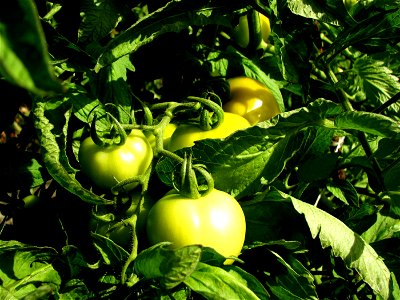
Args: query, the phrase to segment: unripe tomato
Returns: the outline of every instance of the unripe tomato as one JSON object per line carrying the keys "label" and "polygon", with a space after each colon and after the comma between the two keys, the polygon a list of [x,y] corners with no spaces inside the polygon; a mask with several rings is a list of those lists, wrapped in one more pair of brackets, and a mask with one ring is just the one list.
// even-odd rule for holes
{"label": "unripe tomato", "polygon": [[[214,248],[217,252],[226,257],[239,255],[244,243],[246,228],[245,216],[239,203],[229,194],[214,188],[209,194],[197,199],[188,198],[177,193],[168,193],[158,201],[154,205],[150,210],[147,220],[147,233],[150,243],[154,244],[165,241],[171,242],[173,248],[178,248],[189,245],[196,244],[200,244],[206,247]],[[232,263],[234,260],[226,260],[226,264]]]}
{"label": "unripe tomato", "polygon": [[[234,30],[233,31],[233,37],[234,39],[240,47],[245,48],[248,46],[249,42],[249,31],[248,20],[246,15],[239,17],[239,24],[235,26]],[[268,39],[271,32],[270,23],[270,21],[268,17],[267,17],[262,14],[258,13],[259,14],[261,29],[262,39],[266,44],[268,41]]]}
{"label": "unripe tomato", "polygon": [[228,80],[230,87],[230,100],[226,103],[223,106],[224,111],[239,115],[247,119],[252,126],[258,123],[269,119],[280,113],[279,107],[274,97],[268,88],[258,81],[248,77],[236,77]]}
{"label": "unripe tomato", "polygon": [[199,127],[194,125],[188,125],[184,124],[179,126],[178,127],[173,134],[169,143],[168,148],[171,151],[175,151],[182,148],[189,147],[193,146],[195,141],[211,138],[225,138],[232,134],[236,131],[250,127],[250,125],[248,121],[242,117],[236,114],[230,113],[224,113],[224,121],[216,128],[209,130],[203,130]]}
{"label": "unripe tomato", "polygon": [[[80,164],[83,172],[99,187],[107,189],[111,188],[119,182],[130,178],[136,176],[144,174],[150,165],[153,158],[153,151],[150,144],[144,135],[141,130],[133,130],[127,137],[126,141],[123,145],[99,146],[94,143],[91,137],[86,138],[81,144],[78,155]],[[124,188],[130,190],[137,186],[137,183],[131,183]]]}

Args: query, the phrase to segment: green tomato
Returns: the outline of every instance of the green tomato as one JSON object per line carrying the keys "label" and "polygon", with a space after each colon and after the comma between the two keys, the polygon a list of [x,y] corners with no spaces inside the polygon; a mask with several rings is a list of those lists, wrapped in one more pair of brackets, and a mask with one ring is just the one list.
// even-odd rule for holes
{"label": "green tomato", "polygon": [[257,80],[247,77],[236,77],[228,80],[230,87],[230,100],[226,103],[223,106],[224,111],[240,115],[249,121],[252,126],[258,123],[269,119],[280,113],[280,110],[277,102],[269,89]]}
{"label": "green tomato", "polygon": [[179,126],[174,132],[169,143],[168,148],[171,151],[175,151],[182,148],[189,147],[193,146],[195,141],[211,138],[217,139],[218,138],[225,138],[237,131],[243,129],[250,127],[250,125],[248,121],[242,117],[236,114],[228,113],[224,113],[224,121],[216,128],[209,130],[203,130],[197,126],[193,125],[188,125],[184,124]]}
{"label": "green tomato", "polygon": [[[239,255],[244,244],[246,229],[245,217],[242,209],[239,203],[229,194],[214,188],[209,194],[197,199],[188,198],[177,193],[168,193],[158,201],[154,205],[150,210],[147,220],[147,233],[150,243],[154,244],[165,241],[171,242],[173,248],[178,248],[189,245],[198,244],[208,247],[214,248],[217,252],[226,257]],[[227,259],[224,264],[229,264],[234,261],[231,259]]]}
{"label": "green tomato", "polygon": [[[234,39],[240,47],[245,48],[248,46],[249,42],[249,33],[248,20],[246,15],[239,17],[239,24],[234,27],[233,34],[232,34]],[[262,38],[263,42],[268,43],[268,39],[271,32],[270,23],[270,19],[262,14],[258,13],[259,14],[261,29]]]}
{"label": "green tomato", "polygon": [[30,195],[25,196],[22,200],[24,203],[24,208],[29,208],[27,209],[34,207],[40,202],[40,198],[37,196],[32,194]]}
{"label": "green tomato", "polygon": [[[113,145],[104,147],[96,145],[93,141],[91,137],[86,138],[82,143],[80,147],[78,156],[82,170],[98,187],[106,189],[111,188],[119,182],[140,175],[144,174],[150,165],[153,158],[153,151],[151,146],[142,131],[138,130],[133,130],[127,137],[126,142],[122,145]],[[133,183],[126,186],[126,190],[130,190],[137,186],[137,183]]]}

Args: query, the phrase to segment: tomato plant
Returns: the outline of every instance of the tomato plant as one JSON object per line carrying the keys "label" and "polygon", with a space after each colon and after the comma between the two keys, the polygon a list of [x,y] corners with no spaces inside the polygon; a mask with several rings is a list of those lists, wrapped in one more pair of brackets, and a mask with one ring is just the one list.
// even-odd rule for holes
{"label": "tomato plant", "polygon": [[[150,165],[153,158],[153,152],[150,144],[141,130],[133,130],[127,137],[126,142],[122,145],[100,146],[95,144],[91,137],[86,138],[82,143],[79,149],[79,161],[83,172],[99,187],[109,189],[121,181],[140,175],[143,175]],[[134,188],[138,184],[134,183],[126,186],[127,190]]]}
{"label": "tomato plant", "polygon": [[[245,15],[239,18],[239,24],[235,26],[234,30],[233,31],[233,36],[238,45],[242,47],[242,48],[246,48],[249,44],[249,37],[250,35],[249,30],[249,26],[248,17],[249,16]],[[269,18],[264,15],[260,13],[258,13],[260,22],[262,39],[264,43],[268,43],[268,41],[271,31]]]}
{"label": "tomato plant", "polygon": [[199,127],[194,125],[187,125],[185,124],[181,125],[176,129],[171,137],[168,147],[169,150],[174,151],[187,147],[193,146],[195,141],[212,138],[225,138],[233,133],[238,130],[244,129],[250,126],[249,122],[242,117],[236,114],[228,113],[224,113],[224,119],[222,123],[217,127],[210,130],[203,130]]}
{"label": "tomato plant", "polygon": [[223,106],[224,111],[240,115],[245,118],[253,125],[271,118],[280,113],[279,107],[274,97],[269,89],[257,80],[247,77],[238,77],[229,79],[230,91],[230,100],[226,103]]}
{"label": "tomato plant", "polygon": [[[238,202],[231,196],[225,192],[214,189],[210,193],[197,199],[192,199],[181,195],[177,193],[171,193],[158,200],[150,210],[147,222],[147,232],[150,242],[154,244],[159,242],[168,241],[173,243],[172,246],[177,248],[193,244],[201,244],[201,245],[214,248],[218,252],[226,257],[231,256],[239,256],[245,239],[246,226],[244,214]],[[233,263],[231,259],[225,263]]]}
{"label": "tomato plant", "polygon": [[[0,10],[0,247],[0,299],[191,299],[397,299],[400,292],[400,189],[398,177],[400,168],[400,50],[400,1],[223,1],[219,0],[139,1],[65,1],[22,0],[6,2]],[[219,216],[217,226],[229,219],[230,208],[220,209],[227,194],[241,216],[221,231],[211,224],[210,210]],[[95,144],[115,139],[114,133],[133,132],[124,145],[97,146],[85,136],[89,127]],[[30,193],[40,196],[41,202],[32,209],[22,209],[22,198]],[[161,200],[150,210],[153,201],[134,200],[137,193]],[[197,212],[198,220],[208,219],[200,233],[193,224]],[[220,195],[207,200],[200,197],[212,188]],[[147,236],[147,230],[155,226],[164,236]],[[240,260],[229,261],[234,265],[223,265],[228,255],[240,255]],[[159,242],[180,237],[187,242],[171,244]],[[183,195],[164,195],[173,188]],[[151,223],[145,216],[150,211],[154,211]],[[28,196],[26,207],[37,198]],[[209,247],[179,245],[199,243]],[[95,228],[90,228],[90,218],[95,219]]]}

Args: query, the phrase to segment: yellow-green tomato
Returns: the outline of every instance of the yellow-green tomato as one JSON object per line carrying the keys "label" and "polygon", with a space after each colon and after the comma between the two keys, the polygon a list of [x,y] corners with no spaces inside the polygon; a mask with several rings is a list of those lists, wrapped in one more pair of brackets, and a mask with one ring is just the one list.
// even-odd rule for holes
{"label": "yellow-green tomato", "polygon": [[[123,145],[99,146],[94,143],[91,137],[86,138],[81,144],[78,155],[80,164],[83,172],[100,188],[108,189],[122,181],[140,175],[144,174],[150,165],[153,158],[153,151],[151,146],[142,131],[138,130],[133,130],[127,137],[126,141]],[[125,189],[130,190],[137,186],[137,183],[126,185]]]}
{"label": "yellow-green tomato", "polygon": [[235,77],[228,80],[230,87],[230,100],[226,103],[223,106],[224,111],[240,115],[249,121],[252,126],[258,123],[269,119],[280,113],[279,106],[271,92],[265,85],[254,79],[247,77]]}
{"label": "yellow-green tomato", "polygon": [[[169,193],[155,203],[148,214],[147,223],[147,233],[150,243],[154,244],[165,241],[171,242],[173,248],[178,248],[189,245],[198,244],[208,247],[214,248],[217,252],[226,257],[239,255],[243,246],[246,232],[246,225],[244,213],[239,203],[229,194],[214,188],[209,194],[197,199],[188,198],[177,193]],[[224,261],[226,264],[233,263],[232,259]]]}
{"label": "yellow-green tomato", "polygon": [[203,130],[197,126],[193,125],[189,125],[183,124],[178,126],[178,127],[174,132],[169,143],[168,148],[171,151],[175,151],[187,147],[193,146],[195,141],[212,138],[216,139],[219,138],[225,138],[237,131],[243,129],[250,127],[249,122],[244,118],[236,114],[230,113],[224,113],[224,119],[222,123],[217,127],[213,129],[209,130]]}
{"label": "yellow-green tomato", "polygon": [[[249,31],[248,20],[246,15],[239,17],[239,24],[235,26],[234,30],[233,31],[233,37],[236,42],[240,47],[245,48],[248,46],[249,42]],[[262,39],[265,43],[268,43],[268,39],[271,32],[270,23],[270,19],[262,14],[258,13],[260,20]]]}

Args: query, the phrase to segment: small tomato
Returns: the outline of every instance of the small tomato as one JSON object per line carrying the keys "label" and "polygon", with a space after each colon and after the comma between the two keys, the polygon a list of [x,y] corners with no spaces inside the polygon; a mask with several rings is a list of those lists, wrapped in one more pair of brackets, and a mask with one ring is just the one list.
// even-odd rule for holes
{"label": "small tomato", "polygon": [[[111,188],[119,182],[140,175],[144,174],[150,165],[153,158],[153,151],[151,146],[142,131],[138,130],[133,130],[127,137],[126,141],[123,145],[99,146],[94,143],[91,137],[86,138],[81,144],[78,155],[80,164],[83,172],[99,187],[107,189]],[[130,190],[137,186],[137,182],[126,186],[126,190]]]}
{"label": "small tomato", "polygon": [[[239,24],[234,27],[233,32],[233,37],[234,39],[240,47],[245,48],[248,46],[249,42],[249,31],[248,20],[246,15],[239,17]],[[259,14],[261,29],[262,38],[265,43],[268,43],[268,39],[271,32],[270,23],[270,22],[269,18],[262,14],[258,13]]]}
{"label": "small tomato", "polygon": [[236,114],[230,113],[224,113],[224,121],[216,128],[209,130],[203,130],[197,126],[193,125],[189,125],[183,124],[178,127],[173,134],[169,143],[168,148],[171,151],[175,151],[187,147],[193,146],[195,141],[211,138],[225,138],[232,134],[236,131],[250,127],[250,125],[248,121],[242,117]]}
{"label": "small tomato", "polygon": [[[206,247],[214,248],[217,252],[226,257],[239,255],[244,243],[246,228],[245,216],[239,203],[229,194],[214,188],[210,193],[197,199],[188,198],[177,193],[168,193],[154,204],[148,215],[147,222],[147,233],[150,243],[154,244],[165,241],[171,242],[173,248],[178,248],[189,245],[196,244],[200,244]],[[227,259],[224,264],[229,264],[234,261]]]}
{"label": "small tomato", "polygon": [[230,87],[230,100],[226,103],[223,106],[224,111],[240,115],[249,121],[252,126],[258,123],[269,119],[280,113],[279,107],[274,97],[268,88],[258,81],[248,77],[236,77],[228,80]]}

